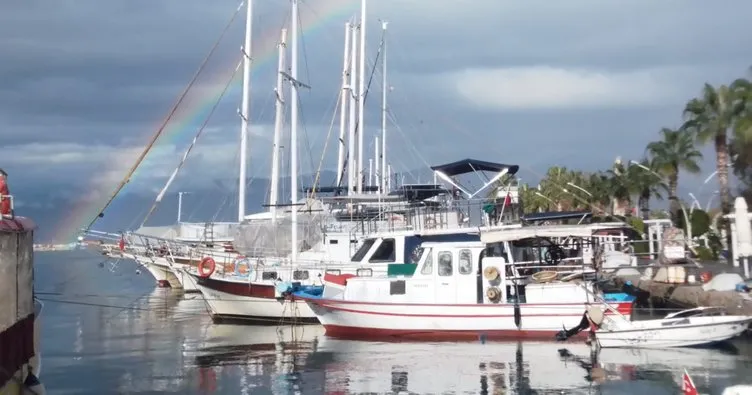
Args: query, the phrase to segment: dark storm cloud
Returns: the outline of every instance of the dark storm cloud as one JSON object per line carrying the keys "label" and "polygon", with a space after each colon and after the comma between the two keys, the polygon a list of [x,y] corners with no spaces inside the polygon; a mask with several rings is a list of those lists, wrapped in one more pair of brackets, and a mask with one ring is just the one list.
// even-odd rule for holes
{"label": "dark storm cloud", "polygon": [[[389,107],[397,122],[389,123],[390,152],[396,166],[412,168],[459,157],[478,156],[491,160],[508,160],[542,169],[551,162],[595,167],[621,153],[640,156],[645,143],[662,126],[671,126],[678,118],[683,98],[638,109],[613,107],[594,112],[577,108],[537,110],[533,113],[502,107],[481,108],[456,92],[457,78],[453,73],[464,69],[545,66],[561,69],[596,70],[612,86],[621,87],[609,73],[661,67],[691,69],[691,77],[677,91],[695,93],[703,81],[722,82],[740,72],[750,61],[741,49],[752,45],[752,35],[746,22],[752,3],[740,0],[712,4],[698,0],[632,1],[611,2],[572,0],[566,2],[474,0],[471,5],[431,0],[369,1],[368,62],[370,71],[380,36],[378,18],[389,19]],[[240,2],[225,0],[209,3],[197,0],[125,1],[72,0],[51,2],[35,0],[5,4],[0,17],[0,134],[6,147],[14,147],[14,158],[24,157],[23,148],[42,160],[57,149],[70,149],[70,156],[56,157],[56,166],[83,171],[119,148],[137,152],[166,114]],[[301,94],[302,115],[311,158],[316,167],[327,134],[339,88],[345,14],[316,28],[301,39],[300,77],[314,88]],[[244,12],[240,13],[190,100],[201,100],[201,93],[216,92],[224,74],[234,65],[242,41]],[[256,70],[252,85],[252,121],[266,126],[262,142],[253,149],[267,148],[273,113],[274,60]],[[225,98],[210,126],[223,131],[222,138],[202,138],[201,144],[211,144],[198,158],[237,140],[239,90],[235,89]],[[255,1],[255,31],[274,32],[286,20],[287,1]],[[380,127],[380,77],[377,71],[366,106],[366,152],[372,155],[372,140]],[[301,10],[302,24],[314,23],[317,1],[308,0]],[[182,145],[161,156],[167,172],[180,157]],[[74,165],[71,159],[84,151],[87,143],[102,152]],[[602,141],[603,149],[584,155],[579,144],[583,141]],[[45,151],[28,143],[55,144]],[[183,144],[192,137],[192,132],[184,132]],[[336,147],[330,135],[329,151]]]}

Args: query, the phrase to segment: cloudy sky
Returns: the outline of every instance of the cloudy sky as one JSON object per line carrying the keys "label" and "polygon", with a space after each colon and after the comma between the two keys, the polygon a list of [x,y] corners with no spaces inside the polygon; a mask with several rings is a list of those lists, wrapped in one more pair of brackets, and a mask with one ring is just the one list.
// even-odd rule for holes
{"label": "cloudy sky", "polygon": [[[752,3],[744,0],[629,0],[474,0],[467,2],[439,0],[371,0],[367,19],[368,62],[373,62],[380,37],[380,19],[388,20],[389,100],[391,109],[389,158],[395,169],[408,170],[467,157],[520,164],[522,179],[537,180],[550,164],[591,169],[607,167],[616,156],[638,159],[661,127],[678,127],[684,102],[699,92],[703,82],[725,83],[744,75],[752,60],[744,48],[752,48]],[[160,124],[241,3],[237,0],[63,0],[53,1],[28,0],[4,4],[0,19],[0,135],[3,141],[0,165],[12,174],[14,185],[50,185],[50,193],[95,201],[115,186]],[[358,0],[305,0],[301,5],[301,78],[312,86],[311,92],[302,92],[301,172],[317,168],[329,134],[324,168],[336,164],[334,132],[328,133],[339,89],[345,21],[358,11]],[[245,17],[241,10],[162,139],[128,188],[151,191],[163,184],[231,76],[239,58]],[[251,175],[265,177],[268,173],[273,120],[274,42],[288,18],[288,0],[254,0],[254,48],[258,49],[252,83]],[[239,74],[220,103],[181,179],[232,178],[237,172]],[[377,69],[372,100],[366,105],[366,153],[373,153],[372,140],[379,127],[380,78]],[[712,170],[712,154],[708,151],[704,174],[686,181],[698,185]],[[73,186],[56,187],[63,181]]]}

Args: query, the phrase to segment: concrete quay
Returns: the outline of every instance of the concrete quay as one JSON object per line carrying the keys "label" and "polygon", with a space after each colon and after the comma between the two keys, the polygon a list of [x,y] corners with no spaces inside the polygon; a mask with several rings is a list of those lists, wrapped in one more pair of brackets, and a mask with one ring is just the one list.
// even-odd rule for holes
{"label": "concrete quay", "polygon": [[[729,314],[752,315],[752,297],[749,292],[704,290],[701,283],[674,284],[654,281],[650,279],[644,279],[637,275],[623,275],[615,274],[611,278],[615,286],[637,297],[638,302],[645,303],[655,307],[676,307],[683,308],[706,307],[724,307]],[[732,266],[716,263],[705,263],[699,268],[688,267],[690,273],[708,271],[716,275],[724,272],[729,273],[739,272]]]}

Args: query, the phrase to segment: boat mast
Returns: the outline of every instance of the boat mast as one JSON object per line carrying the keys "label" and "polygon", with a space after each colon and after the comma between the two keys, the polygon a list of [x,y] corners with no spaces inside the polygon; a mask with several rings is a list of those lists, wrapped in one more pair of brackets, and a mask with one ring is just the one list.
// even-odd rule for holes
{"label": "boat mast", "polygon": [[252,0],[247,0],[247,4],[245,42],[242,48],[243,60],[243,78],[242,99],[240,112],[241,122],[240,151],[239,166],[238,195],[238,222],[243,222],[245,215],[246,187],[247,153],[250,99],[250,80],[251,58],[252,28]]}
{"label": "boat mast", "polygon": [[275,91],[276,95],[275,110],[275,123],[273,141],[272,163],[271,170],[270,203],[270,210],[273,222],[276,223],[277,215],[279,177],[279,167],[280,161],[279,156],[280,152],[280,142],[284,118],[284,95],[283,91],[284,87],[285,60],[287,29],[282,29],[281,34],[280,41],[278,45],[278,68],[277,81]]}
{"label": "boat mast", "polygon": [[371,184],[377,188],[376,193],[379,193],[381,189],[380,184],[381,184],[380,179],[381,181],[380,170],[380,157],[379,136],[375,137],[374,148],[374,172],[372,178]]}
{"label": "boat mast", "polygon": [[357,185],[357,192],[360,194],[363,190],[363,174],[364,158],[363,154],[364,118],[365,80],[365,59],[366,15],[366,0],[361,0],[360,42],[359,76],[358,125],[358,157],[357,162],[358,166]]}
{"label": "boat mast", "polygon": [[343,65],[340,102],[340,120],[339,147],[336,184],[338,187],[342,185],[342,177],[344,172],[346,147],[345,144],[345,137],[348,103],[348,99],[351,94],[349,85],[350,63],[349,57],[351,33],[352,30],[350,22],[345,23],[345,37],[344,42]]}
{"label": "boat mast", "polygon": [[[386,140],[387,106],[387,93],[388,89],[387,82],[387,66],[386,39],[387,21],[382,21],[382,35],[383,39],[382,46],[382,106],[381,110],[382,114],[382,127],[381,145],[382,143],[381,157],[376,159],[378,162],[380,158],[382,172],[381,177],[378,181],[380,185],[380,193],[388,193],[387,185],[386,158]],[[377,170],[379,167],[377,164]]]}
{"label": "boat mast", "polygon": [[354,192],[356,177],[355,140],[356,122],[356,104],[357,96],[356,77],[358,73],[357,69],[358,47],[358,41],[359,27],[352,24],[350,65],[349,114],[348,149],[348,168],[347,172],[348,180],[348,195],[352,195]]}
{"label": "boat mast", "polygon": [[297,222],[298,206],[297,208],[298,192],[298,171],[297,164],[298,160],[297,149],[298,108],[298,53],[298,0],[292,0],[291,20],[291,60],[290,73],[292,81],[291,90],[291,131],[290,135],[291,199],[291,242],[292,246],[291,255],[291,260],[294,265],[297,260],[298,245]]}

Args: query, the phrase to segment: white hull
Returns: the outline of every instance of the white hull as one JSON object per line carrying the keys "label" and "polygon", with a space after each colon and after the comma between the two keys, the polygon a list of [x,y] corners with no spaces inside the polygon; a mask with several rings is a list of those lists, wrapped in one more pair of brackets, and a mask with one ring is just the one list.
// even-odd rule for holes
{"label": "white hull", "polygon": [[616,328],[609,330],[608,328],[597,330],[596,335],[599,345],[604,348],[652,348],[687,347],[705,345],[725,341],[740,335],[749,328],[752,317],[742,316],[698,316],[700,317],[677,318],[659,320],[637,321],[626,324],[615,322]]}
{"label": "white hull", "polygon": [[[271,324],[283,322],[316,322],[316,316],[304,301],[297,300],[281,299],[235,295],[231,293],[209,288],[196,282],[196,287],[203,295],[213,319],[218,320],[227,319],[252,321]],[[243,285],[250,288],[250,285]]]}
{"label": "white hull", "polygon": [[196,293],[201,292],[197,286],[196,282],[193,277],[185,272],[183,269],[188,267],[184,265],[173,265],[171,268],[172,273],[177,279],[186,293]]}
{"label": "white hull", "polygon": [[398,337],[432,339],[445,338],[476,338],[483,336],[490,338],[543,338],[552,339],[563,327],[570,328],[577,326],[582,320],[585,307],[582,303],[538,304],[520,304],[520,328],[515,325],[515,307],[510,304],[452,305],[432,304],[390,304],[351,302],[312,298],[306,300],[327,330],[327,334],[332,336],[375,337]]}
{"label": "white hull", "polygon": [[146,268],[160,285],[169,284],[170,287],[175,288],[182,288],[182,284],[173,272],[171,267],[167,265],[165,260],[164,265],[157,263],[160,258],[154,258],[154,260],[148,259],[140,258],[136,261]]}

